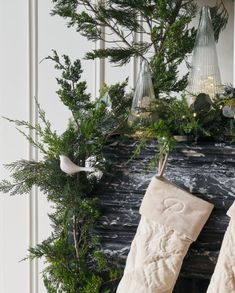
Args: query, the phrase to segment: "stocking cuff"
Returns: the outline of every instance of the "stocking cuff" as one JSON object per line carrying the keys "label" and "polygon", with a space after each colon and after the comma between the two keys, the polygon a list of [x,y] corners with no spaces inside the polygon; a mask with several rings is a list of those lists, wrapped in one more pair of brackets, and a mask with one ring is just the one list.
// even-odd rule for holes
{"label": "stocking cuff", "polygon": [[[175,185],[164,178],[158,178],[154,177],[148,187],[140,208],[140,214],[145,216],[147,218],[169,227],[181,233],[185,234],[185,236],[194,241],[196,240],[212,211],[214,205],[194,196],[188,192]],[[235,211],[235,204],[234,206],[234,213]]]}

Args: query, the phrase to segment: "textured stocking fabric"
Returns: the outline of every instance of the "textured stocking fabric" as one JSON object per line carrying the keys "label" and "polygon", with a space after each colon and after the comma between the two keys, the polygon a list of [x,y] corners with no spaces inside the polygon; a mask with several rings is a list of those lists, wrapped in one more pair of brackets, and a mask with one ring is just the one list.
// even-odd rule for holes
{"label": "textured stocking fabric", "polygon": [[142,216],[128,256],[123,277],[117,289],[117,293],[170,293],[172,292],[182,264],[184,257],[187,252],[190,245],[197,237],[212,211],[213,205],[195,197],[183,190],[172,184],[165,179],[153,178],[146,192],[140,208],[140,212]]}
{"label": "textured stocking fabric", "polygon": [[178,275],[178,271],[181,266],[184,257],[192,240],[186,238],[185,236],[165,226],[150,220],[142,216],[136,235],[132,243],[130,253],[129,253],[123,278],[118,288],[117,292],[131,292],[146,293],[150,292],[163,293],[172,292],[175,281]]}
{"label": "textured stocking fabric", "polygon": [[210,284],[208,288],[207,293],[235,293],[235,203],[233,203],[227,214],[231,217],[230,222],[224,237],[222,245],[217,263]]}

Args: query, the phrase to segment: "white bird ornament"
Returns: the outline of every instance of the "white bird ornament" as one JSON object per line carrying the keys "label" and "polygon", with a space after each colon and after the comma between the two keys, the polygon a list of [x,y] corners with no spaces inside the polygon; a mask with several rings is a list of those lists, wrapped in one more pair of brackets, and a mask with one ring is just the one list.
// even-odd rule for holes
{"label": "white bird ornament", "polygon": [[60,169],[65,173],[69,175],[72,175],[82,171],[89,172],[95,172],[96,170],[95,168],[91,167],[82,167],[77,165],[71,161],[68,157],[64,155],[61,155],[59,156],[60,160]]}

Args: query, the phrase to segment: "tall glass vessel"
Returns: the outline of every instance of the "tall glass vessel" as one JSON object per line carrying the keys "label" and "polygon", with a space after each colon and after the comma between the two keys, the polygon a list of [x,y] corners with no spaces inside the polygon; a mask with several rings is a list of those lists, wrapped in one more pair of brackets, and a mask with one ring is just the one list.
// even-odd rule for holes
{"label": "tall glass vessel", "polygon": [[191,104],[195,101],[195,95],[201,93],[205,93],[209,95],[213,100],[219,91],[221,86],[221,80],[220,71],[219,67],[213,28],[210,14],[210,10],[208,6],[201,7],[202,8],[200,21],[196,38],[195,46],[194,47],[191,68],[188,83],[187,91],[189,92],[187,99],[188,103]]}
{"label": "tall glass vessel", "polygon": [[129,125],[135,122],[139,124],[140,124],[150,119],[152,113],[153,107],[155,100],[155,96],[153,87],[151,74],[147,60],[143,60],[141,64],[140,71],[138,77],[137,83],[132,103],[131,112],[128,118]]}

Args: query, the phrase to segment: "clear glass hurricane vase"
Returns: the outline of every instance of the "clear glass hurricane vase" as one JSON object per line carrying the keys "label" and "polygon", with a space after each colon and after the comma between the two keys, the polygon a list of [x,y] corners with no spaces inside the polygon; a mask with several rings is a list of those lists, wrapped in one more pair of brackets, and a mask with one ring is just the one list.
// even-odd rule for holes
{"label": "clear glass hurricane vase", "polygon": [[151,74],[149,66],[147,61],[143,60],[141,64],[136,87],[132,103],[131,111],[128,120],[129,124],[132,124],[134,122],[141,123],[150,119],[152,113],[153,107],[155,100],[155,96],[153,87]]}
{"label": "clear glass hurricane vase", "polygon": [[216,93],[218,93],[221,87],[221,80],[220,71],[219,67],[213,28],[210,13],[210,9],[207,5],[202,7],[201,15],[193,53],[191,67],[188,82],[187,92],[189,93],[187,99],[188,103],[191,104],[195,101],[195,96],[201,93],[205,93],[209,95],[212,100],[216,97]]}

